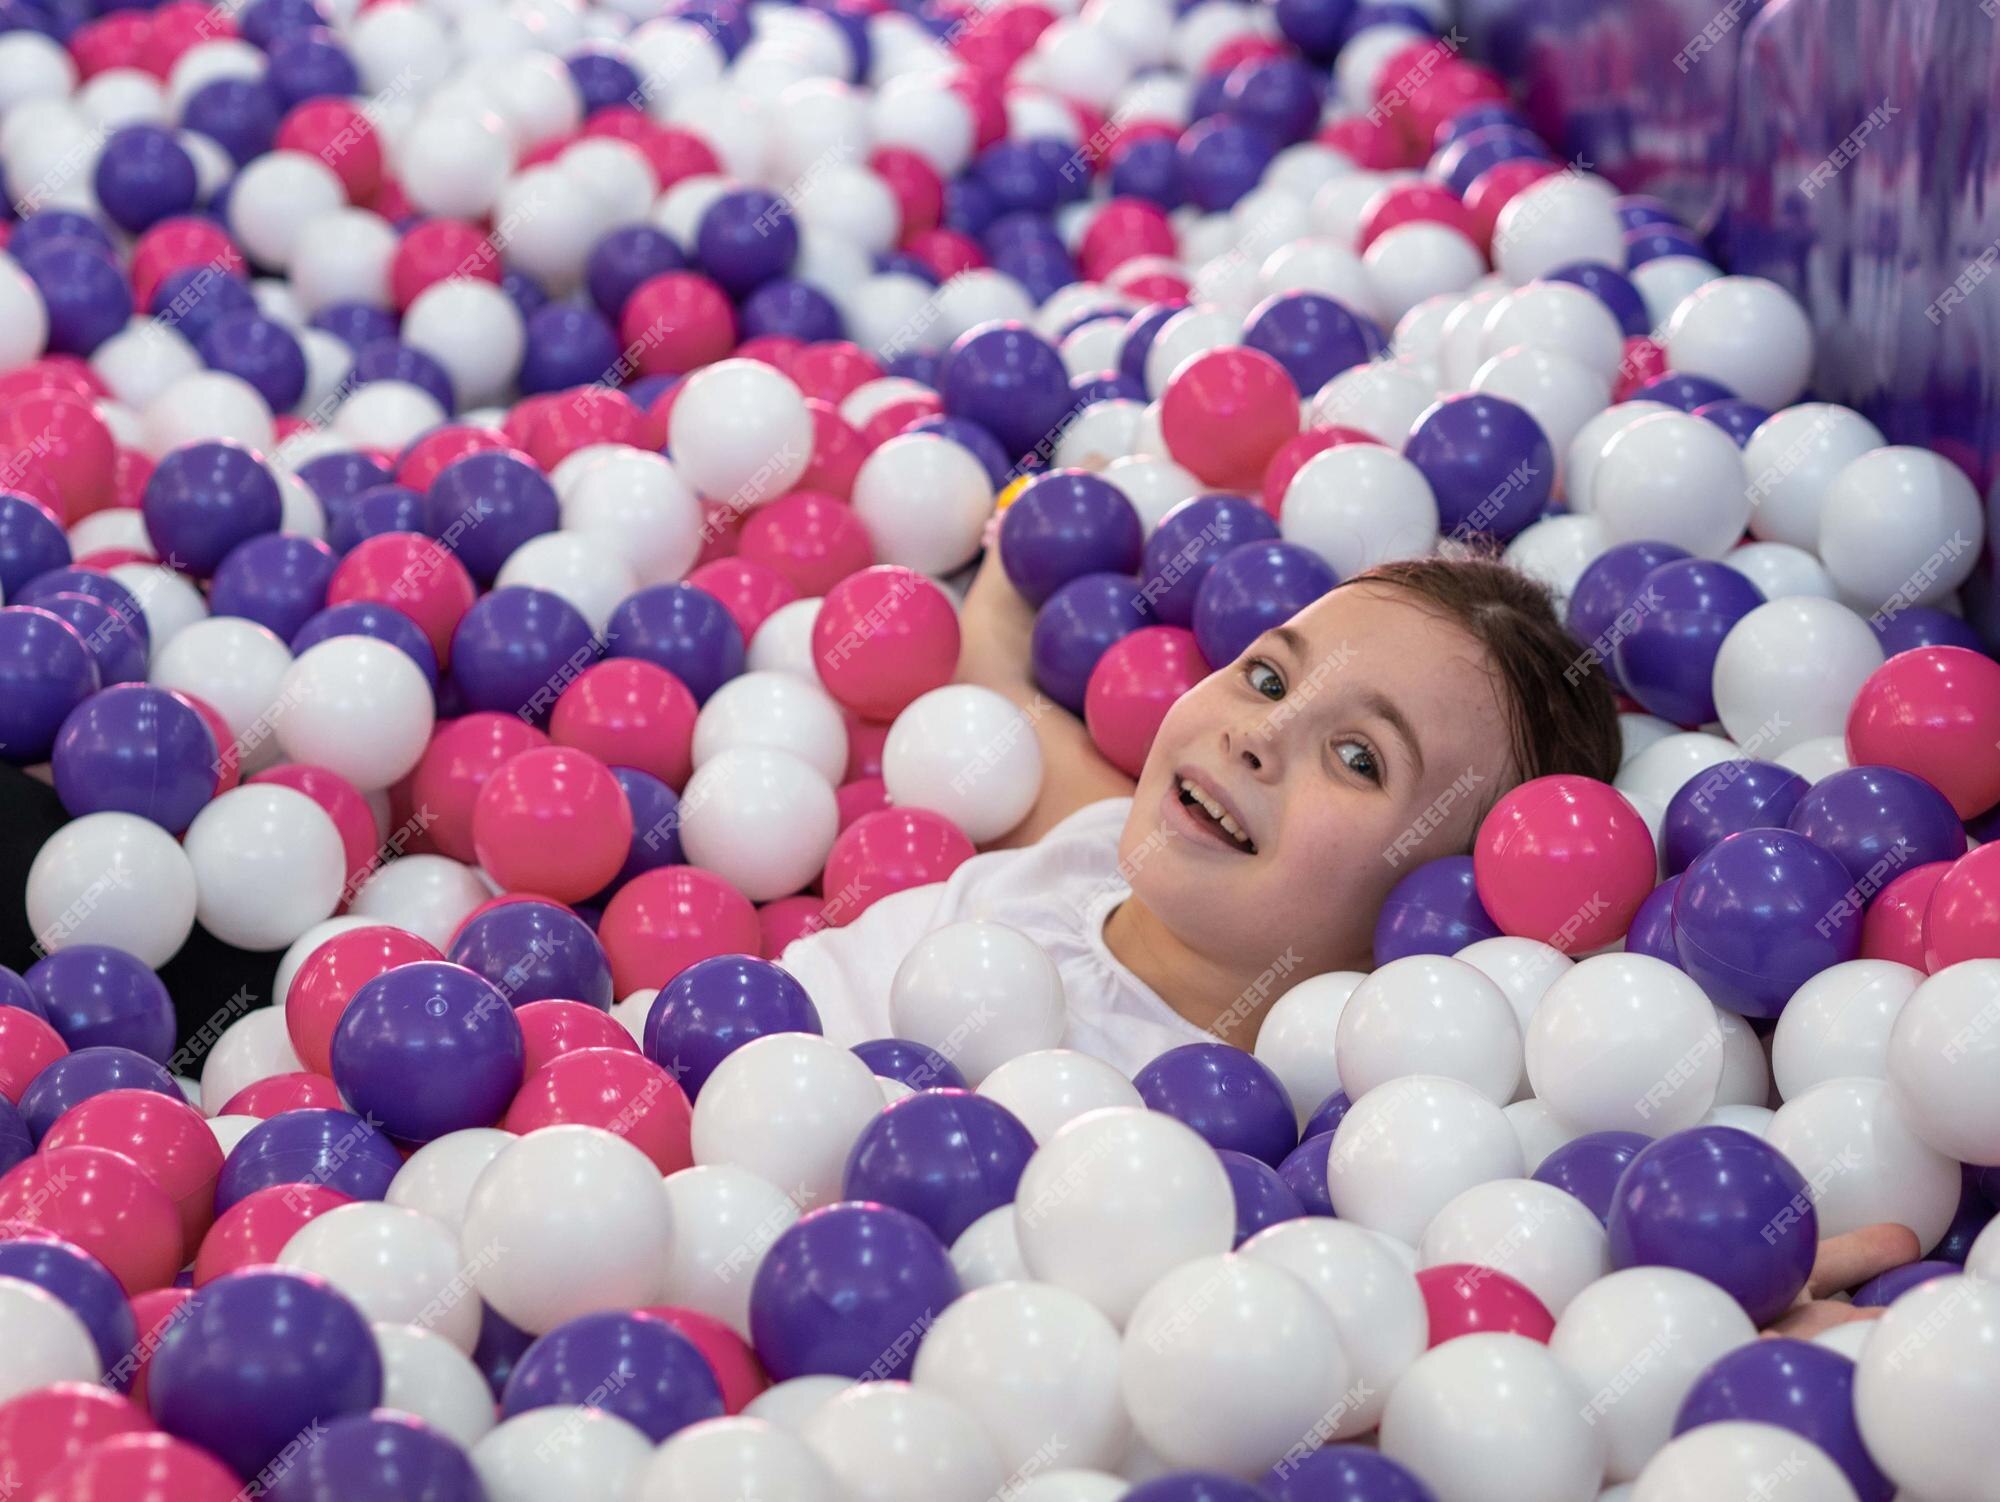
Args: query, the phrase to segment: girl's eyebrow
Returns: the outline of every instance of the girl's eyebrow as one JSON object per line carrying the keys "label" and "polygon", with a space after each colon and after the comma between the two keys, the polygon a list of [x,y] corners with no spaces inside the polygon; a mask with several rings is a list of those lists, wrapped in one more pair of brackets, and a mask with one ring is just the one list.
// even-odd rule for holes
{"label": "girl's eyebrow", "polygon": [[1416,767],[1419,779],[1423,776],[1425,764],[1421,745],[1409,720],[1396,704],[1378,691],[1368,691],[1361,697],[1360,706],[1364,713],[1379,718],[1391,727],[1403,741]]}

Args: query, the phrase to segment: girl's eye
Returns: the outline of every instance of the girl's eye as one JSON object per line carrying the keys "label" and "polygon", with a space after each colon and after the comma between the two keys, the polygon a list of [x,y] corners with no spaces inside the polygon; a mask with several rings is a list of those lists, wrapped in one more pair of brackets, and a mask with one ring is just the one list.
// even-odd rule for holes
{"label": "girl's eye", "polygon": [[1380,784],[1381,774],[1372,749],[1359,742],[1349,741],[1340,743],[1336,748],[1336,753],[1347,768],[1370,781]]}
{"label": "girl's eye", "polygon": [[1254,659],[1245,668],[1245,680],[1254,691],[1274,701],[1283,699],[1286,691],[1283,678],[1270,664],[1260,659]]}

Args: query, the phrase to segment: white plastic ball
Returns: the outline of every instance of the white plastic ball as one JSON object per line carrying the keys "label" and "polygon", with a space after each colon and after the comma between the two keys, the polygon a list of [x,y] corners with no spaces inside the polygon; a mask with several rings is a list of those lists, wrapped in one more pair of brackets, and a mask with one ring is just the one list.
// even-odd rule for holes
{"label": "white plastic ball", "polygon": [[1444,1206],[1425,1230],[1417,1248],[1420,1267],[1460,1264],[1501,1272],[1523,1285],[1558,1319],[1578,1292],[1612,1271],[1607,1230],[1588,1207],[1565,1190],[1529,1179],[1496,1180],[1470,1189]]}
{"label": "white plastic ball", "polygon": [[[9,1357],[0,1372],[0,1403],[62,1382],[95,1383],[103,1374],[103,1366],[90,1332],[72,1308],[38,1285],[13,1277],[0,1277],[0,1341],[4,1341]],[[0,79],[4,78],[6,59],[0,55]]]}
{"label": "white plastic ball", "polygon": [[1594,261],[1619,267],[1625,264],[1624,234],[1611,189],[1600,180],[1566,171],[1525,188],[1506,204],[1496,222],[1491,255],[1498,270],[1516,286],[1535,280],[1560,266],[1579,261]]}
{"label": "white plastic ball", "polygon": [[853,1385],[848,1378],[829,1375],[809,1375],[775,1383],[745,1405],[743,1416],[765,1421],[795,1434],[802,1434],[806,1421],[826,1403]]}
{"label": "white plastic ball", "polygon": [[1789,1429],[1762,1422],[1726,1421],[1698,1425],[1667,1444],[1649,1463],[1632,1490],[1631,1502],[1703,1502],[1739,1494],[1757,1498],[1759,1502],[1855,1502],[1855,1493],[1846,1476],[1826,1452]]}
{"label": "white plastic ball", "polygon": [[1317,292],[1332,298],[1369,317],[1377,316],[1376,289],[1362,260],[1351,248],[1332,238],[1312,237],[1298,239],[1271,252],[1258,270],[1267,296],[1292,291]]}
{"label": "white plastic ball", "polygon": [[900,564],[935,576],[950,573],[969,561],[978,550],[982,530],[993,506],[993,492],[987,473],[973,454],[950,440],[933,434],[906,434],[891,439],[870,453],[855,476],[852,507],[867,528],[878,562]]}
{"label": "white plastic ball", "polygon": [[1693,1382],[1717,1358],[1755,1338],[1755,1328],[1736,1300],[1716,1285],[1692,1273],[1668,1267],[1637,1267],[1616,1272],[1581,1291],[1558,1320],[1547,1349],[1578,1382],[1586,1401],[1581,1415],[1608,1439],[1607,1479],[1633,1480],[1670,1437],[1675,1417]]}
{"label": "white plastic ball", "polygon": [[642,222],[658,194],[658,179],[647,157],[634,145],[624,140],[589,136],[565,148],[557,159],[558,166],[585,192],[596,200],[601,219],[612,225]]}
{"label": "white plastic ball", "polygon": [[1120,490],[1139,513],[1144,531],[1149,535],[1172,507],[1203,492],[1203,486],[1196,477],[1171,460],[1127,454],[1110,462],[1100,476]]}
{"label": "white plastic ball", "polygon": [[1608,405],[1611,393],[1610,378],[1564,350],[1535,345],[1518,345],[1502,351],[1478,367],[1469,386],[1470,391],[1506,399],[1523,408],[1535,420],[1556,453],[1565,453],[1582,428]]}
{"label": "white plastic ball", "polygon": [[2000,1432],[1992,1425],[1984,1396],[2000,1384],[2000,1286],[1976,1276],[1933,1279],[1906,1293],[1887,1309],[1857,1360],[1854,1391],[1855,1416],[1869,1453],[1907,1496],[1989,1498],[2000,1470]]}
{"label": "white plastic ball", "polygon": [[1409,370],[1386,362],[1379,361],[1345,370],[1322,386],[1310,402],[1310,424],[1317,426],[1343,426],[1356,428],[1394,450],[1401,450],[1418,418],[1436,401],[1436,390]]}
{"label": "white plastic ball", "polygon": [[292,1046],[281,1007],[257,1005],[228,1024],[204,1060],[199,1104],[204,1113],[215,1117],[238,1092],[268,1077],[301,1071],[304,1067]]}
{"label": "white plastic ball", "polygon": [[1799,742],[1774,757],[1778,764],[1798,773],[1813,784],[1837,771],[1846,770],[1851,764],[1846,752],[1844,735],[1835,734],[1810,738]]}
{"label": "white plastic ball", "polygon": [[1838,601],[1791,596],[1757,607],[1731,627],[1716,657],[1713,684],[1719,719],[1745,753],[1769,758],[1811,739],[1843,733],[1849,709],[1861,685],[1885,660],[1880,641],[1864,619]]}
{"label": "white plastic ball", "polygon": [[240,378],[223,372],[203,371],[176,379],[146,404],[141,416],[143,449],[156,460],[175,448],[214,439],[232,440],[263,453],[272,449],[274,432],[272,413],[256,389]]}
{"label": "white plastic ball", "polygon": [[[90,358],[90,366],[120,402],[141,410],[176,382],[203,369],[200,360],[190,343],[174,328],[159,320],[135,318],[121,331],[99,345]],[[0,318],[7,318],[4,270],[0,268]],[[0,351],[0,368],[6,368],[5,351]]]}
{"label": "white plastic ball", "polygon": [[272,718],[277,741],[290,759],[331,769],[361,790],[383,789],[405,777],[416,765],[429,742],[435,714],[431,688],[412,658],[393,646],[361,636],[340,636],[315,644],[295,660],[285,674]]}
{"label": "white plastic ball", "polygon": [[1011,1202],[988,1212],[962,1231],[949,1250],[953,1267],[965,1292],[1004,1283],[1031,1282],[1032,1278],[1019,1247],[1014,1208]]}
{"label": "white plastic ball", "polygon": [[410,381],[381,380],[364,383],[342,399],[333,415],[333,430],[357,447],[380,448],[396,453],[427,431],[444,423],[447,414],[431,393]]}
{"label": "white plastic ball", "polygon": [[1724,737],[1698,731],[1670,733],[1653,741],[1633,755],[1623,764],[1613,785],[1630,799],[1646,799],[1664,806],[1673,794],[1698,774],[1741,754],[1740,748]]}
{"label": "white plastic ball", "polygon": [[464,1128],[438,1137],[418,1148],[398,1170],[385,1197],[387,1204],[417,1213],[458,1233],[462,1228],[475,1183],[496,1157],[518,1139],[516,1134],[496,1128]]}
{"label": "white plastic ball", "polygon": [[1837,598],[1839,591],[1824,566],[1810,551],[1787,544],[1771,542],[1751,542],[1740,545],[1724,555],[1722,561],[1755,584],[1766,601],[1798,596]]}
{"label": "white plastic ball", "polygon": [[669,440],[678,470],[701,494],[741,508],[781,496],[795,484],[812,456],[813,423],[797,386],[781,373],[759,361],[734,359],[708,366],[690,376],[679,390],[670,417]]}
{"label": "white plastic ball", "polygon": [[1030,321],[1035,307],[1020,284],[1004,273],[988,268],[976,268],[953,275],[935,292],[936,336],[946,345],[979,325],[998,320]]}
{"label": "white plastic ball", "polygon": [[1124,1401],[1140,1437],[1161,1458],[1178,1467],[1255,1475],[1283,1459],[1296,1446],[1311,1446],[1356,1379],[1331,1313],[1300,1278],[1265,1260],[1219,1253],[1190,1261],[1165,1274],[1140,1300],[1126,1324],[1121,1364]]}
{"label": "white plastic ball", "polygon": [[1837,477],[1853,461],[1884,446],[1886,439],[1873,423],[1845,406],[1809,402],[1776,412],[1757,428],[1742,451],[1755,505],[1748,527],[1756,537],[1812,550],[1819,546],[1820,515],[1825,497]]}
{"label": "white plastic ball", "polygon": [[414,209],[441,217],[481,219],[494,209],[514,164],[514,146],[498,115],[453,109],[428,111],[420,116],[401,143],[398,159],[401,184]]}
{"label": "white plastic ball", "polygon": [[501,113],[517,143],[524,149],[575,130],[582,120],[582,101],[575,82],[561,58],[540,52],[522,52],[497,62],[488,75],[493,105]]}
{"label": "white plastic ball", "polygon": [[1853,1077],[1887,1079],[1890,1034],[1902,1010],[1925,979],[1923,972],[1903,964],[1877,959],[1859,959],[1830,967],[1809,979],[1795,992],[1780,1016],[1771,1040],[1771,1062],[1779,1094],[1788,1101],[1829,1080]]}
{"label": "white plastic ball", "polygon": [[1319,1298],[1333,1318],[1341,1350],[1348,1360],[1354,1380],[1326,1428],[1325,1439],[1349,1440],[1376,1427],[1391,1391],[1428,1345],[1428,1314],[1413,1268],[1389,1237],[1331,1217],[1306,1217],[1270,1226],[1245,1242],[1239,1255],[1284,1269],[1299,1279]]}
{"label": "white plastic ball", "polygon": [[1091,403],[1063,428],[1053,454],[1053,466],[1057,468],[1082,468],[1097,472],[1134,450],[1144,407],[1137,402],[1126,400],[1109,400]]}
{"label": "white plastic ball", "polygon": [[1532,1175],[1556,1149],[1584,1134],[1582,1130],[1563,1121],[1542,1102],[1530,1096],[1510,1103],[1503,1112],[1521,1148],[1525,1172]]}
{"label": "white plastic ball", "polygon": [[935,811],[945,816],[977,845],[995,840],[1016,826],[1032,809],[1043,785],[1043,762],[1033,722],[1021,708],[993,690],[970,684],[957,684],[933,690],[917,698],[895,718],[883,748],[882,774],[891,804]]}
{"label": "white plastic ball", "polygon": [[530,538],[509,555],[496,577],[496,588],[516,585],[544,589],[561,597],[582,614],[594,634],[603,636],[615,607],[639,587],[630,562],[615,541],[600,534],[559,531]]}
{"label": "white plastic ball", "polygon": [[1985,536],[1985,514],[1979,494],[1963,471],[1950,460],[1925,449],[1901,446],[1878,449],[1848,463],[1827,489],[1822,500],[1817,552],[1844,597],[1866,611],[1940,602],[1968,578],[1979,557]]}
{"label": "white plastic ball", "polygon": [[257,264],[280,270],[289,269],[312,221],[346,207],[346,194],[339,178],[319,158],[295,151],[279,150],[252,159],[233,180],[229,201],[229,223],[245,253]]}
{"label": "white plastic ball", "polygon": [[1330,1199],[1339,1217],[1414,1246],[1435,1213],[1463,1191],[1490,1180],[1523,1176],[1521,1148],[1499,1105],[1460,1080],[1416,1073],[1396,1079],[1356,1099],[1336,1130],[1329,1154],[1327,1181]]}
{"label": "white plastic ball", "polygon": [[1596,414],[1579,429],[1568,445],[1562,469],[1562,490],[1571,512],[1588,515],[1594,508],[1594,480],[1598,462],[1609,442],[1626,428],[1647,416],[1675,411],[1664,403],[1639,400],[1615,404]]}
{"label": "white plastic ball", "polygon": [[1255,1056],[1280,1079],[1301,1125],[1342,1083],[1337,1061],[1337,1032],[1343,1013],[1358,986],[1368,978],[1363,972],[1335,971],[1307,978],[1283,993],[1269,1009],[1259,1028],[1254,1048]]}
{"label": "white plastic ball", "polygon": [[1502,557],[1506,563],[1549,587],[1558,612],[1566,611],[1573,588],[1592,562],[1610,546],[1600,521],[1590,516],[1551,515],[1529,525],[1509,543]]}
{"label": "white plastic ball", "polygon": [[[757,629],[748,644],[746,658],[748,675],[775,673],[793,677],[815,686],[820,684],[811,636],[824,600],[820,596],[793,601],[772,612]],[[843,722],[842,739],[844,744],[845,730]]]}
{"label": "white plastic ball", "polygon": [[1813,1195],[1822,1240],[1884,1221],[1909,1226],[1926,1252],[1939,1241],[1956,1211],[1962,1185],[1958,1164],[1920,1139],[1885,1081],[1850,1077],[1819,1084],[1780,1107],[1766,1137],[1804,1176]]}
{"label": "white plastic ball", "polygon": [[1555,281],[1534,283],[1499,298],[1488,311],[1482,326],[1482,339],[1487,360],[1517,346],[1541,346],[1562,351],[1609,380],[1618,373],[1624,354],[1624,338],[1617,320],[1603,300],[1579,285]]}
{"label": "white plastic ball", "polygon": [[86,815],[61,827],[41,846],[28,870],[25,895],[26,915],[40,951],[48,954],[79,945],[104,945],[123,950],[155,969],[171,959],[192,932],[197,902],[196,872],[181,844],[156,823],[134,814],[109,811]]}
{"label": "white plastic ball", "polygon": [[346,871],[345,854],[337,827],[318,802],[291,788],[269,783],[240,786],[218,796],[201,810],[186,832],[183,844],[197,884],[197,919],[206,930],[225,943],[255,951],[282,950],[309,928],[331,916],[342,897]]}
{"label": "white plastic ball", "polygon": [[939,1050],[976,1086],[1003,1064],[1022,1055],[1055,1047],[1065,1034],[1066,1010],[1060,973],[1041,947],[1022,931],[993,921],[969,920],[936,929],[913,946],[894,973],[889,999],[893,1035]]}
{"label": "white plastic ball", "polygon": [[1574,959],[1542,941],[1518,937],[1502,936],[1475,942],[1458,951],[1455,958],[1478,969],[1499,987],[1512,1007],[1524,1038],[1534,1013],[1551,986],[1574,966]]}
{"label": "white plastic ball", "polygon": [[498,1425],[473,1446],[468,1455],[488,1502],[603,1502],[609,1498],[630,1498],[655,1449],[646,1434],[632,1424],[600,1408],[553,1406],[523,1412]]}
{"label": "white plastic ball", "polygon": [[747,1417],[726,1417],[701,1422],[675,1432],[655,1453],[630,1497],[630,1502],[737,1502],[743,1498],[785,1498],[789,1502],[842,1502],[837,1484],[821,1459],[796,1435],[765,1420]]}
{"label": "white plastic ball", "polygon": [[1630,270],[1627,275],[1641,295],[1652,337],[1660,339],[1677,308],[1698,289],[1721,278],[1722,271],[1712,263],[1697,256],[1677,255],[1656,258]]}
{"label": "white plastic ball", "polygon": [[353,302],[386,309],[392,305],[389,282],[390,266],[398,245],[397,233],[383,217],[368,210],[342,207],[314,215],[302,228],[290,257],[289,285],[303,310],[310,314],[336,303]]}
{"label": "white plastic ball", "polygon": [[1376,444],[1355,442],[1339,445],[1314,455],[1292,476],[1279,515],[1282,538],[1315,552],[1343,579],[1380,563],[1421,556],[1435,547],[1440,522],[1435,497],[1423,473],[1399,452]]}
{"label": "white plastic ball", "polygon": [[1235,1209],[1227,1175],[1211,1147],[1185,1124],[1146,1109],[1112,1108],[1080,1116],[1037,1150],[1024,1170],[1015,1195],[1016,1227],[1022,1255],[1034,1278],[1073,1290],[1092,1302],[1115,1323],[1125,1325],[1147,1291],[1172,1270],[1195,1259],[1229,1251],[1234,1235]]}
{"label": "white plastic ball", "polygon": [[966,1294],[941,1312],[926,1333],[910,1372],[913,1386],[952,1398],[980,1424],[1010,1472],[1019,1475],[1047,1451],[1067,1464],[1088,1467],[1116,1466],[1131,1445],[1132,1429],[1120,1392],[1120,1333],[1101,1311],[1077,1293],[1045,1283],[1023,1282],[998,1285]]}
{"label": "white plastic ball", "polygon": [[372,1330],[383,1371],[382,1397],[378,1407],[416,1417],[461,1447],[469,1449],[497,1424],[493,1395],[481,1372],[457,1346],[433,1330],[395,1323],[375,1323]]}
{"label": "white plastic ball", "polygon": [[1744,399],[1774,411],[1795,402],[1804,390],[1813,368],[1814,334],[1805,311],[1788,291],[1763,278],[1727,276],[1699,288],[1680,302],[1667,326],[1664,342],[1669,366],[1673,370],[1718,381]]}
{"label": "white plastic ball", "polygon": [[519,373],[525,345],[525,323],[510,297],[496,285],[472,278],[453,278],[434,284],[418,294],[405,312],[398,336],[401,342],[436,359],[450,377],[460,404],[470,407],[503,398]]}
{"label": "white plastic ball", "polygon": [[702,707],[696,720],[692,743],[692,761],[698,769],[725,752],[750,747],[765,747],[785,751],[810,765],[830,787],[841,779],[848,757],[847,733],[840,709],[815,679],[809,683],[786,673],[746,672],[720,686]]}
{"label": "white plastic ball", "polygon": [[1385,1408],[1379,1441],[1382,1454],[1407,1467],[1440,1498],[1466,1502],[1594,1502],[1603,1476],[1608,1442],[1583,1406],[1586,1393],[1544,1344],[1516,1333],[1474,1333],[1449,1340],[1422,1355],[1402,1377]]}
{"label": "white plastic ball", "polygon": [[536,1335],[585,1313],[647,1306],[660,1301],[663,1256],[672,1239],[673,1216],[656,1167],[639,1149],[609,1132],[590,1126],[558,1125],[538,1130],[505,1147],[475,1182],[460,1233],[459,1248],[481,1298],[517,1327]]}
{"label": "white plastic ball", "polygon": [[379,866],[354,893],[349,904],[349,913],[404,927],[442,951],[448,948],[458,924],[491,895],[473,868],[441,855],[410,853]]}
{"label": "white plastic ball", "polygon": [[1381,233],[1361,256],[1370,282],[1373,305],[1390,324],[1426,299],[1442,294],[1463,292],[1486,271],[1486,262],[1477,245],[1459,230],[1446,224],[1412,220]]}
{"label": "white plastic ball", "polygon": [[899,1381],[856,1383],[824,1404],[806,1420],[800,1435],[831,1471],[842,1493],[856,1502],[987,1502],[1005,1489],[1006,1468],[980,1426],[961,1406],[940,1394]]}
{"label": "white plastic ball", "polygon": [[1672,543],[1699,557],[1719,557],[1738,542],[1751,511],[1743,459],[1733,439],[1717,425],[1688,413],[1654,414],[1621,430],[1602,449],[1591,482],[1591,508],[1614,543],[1648,539]]}
{"label": "white plastic ball", "polygon": [[1587,1131],[1636,1131],[1655,1138],[1694,1125],[1714,1105],[1723,1067],[1723,1036],[1716,1010],[1694,982],[1676,967],[1645,955],[1622,953],[1593,956],[1580,962],[1549,986],[1526,1033],[1526,1067],[1535,1095],[1560,1116]]}
{"label": "white plastic ball", "polygon": [[1122,1072],[1092,1055],[1067,1049],[1049,1048],[1021,1054],[1000,1064],[980,1080],[977,1092],[1003,1106],[1026,1126],[1038,1144],[1048,1142],[1068,1123],[1089,1112],[1110,1107],[1140,1107],[1143,1103],[1134,1085]]}
{"label": "white plastic ball", "polygon": [[1445,956],[1417,953],[1382,964],[1355,987],[1339,1016],[1336,1046],[1340,1080],[1353,1100],[1383,1085],[1414,1074],[1443,1076],[1467,1083],[1498,1106],[1512,1099],[1521,1078],[1521,1033],[1513,1010],[1502,990],[1475,967]]}
{"label": "white plastic ball", "polygon": [[850,1052],[811,1034],[783,1033],[757,1038],[726,1056],[703,1085],[695,1103],[691,1137],[694,1160],[701,1165],[727,1164],[746,1170],[787,1191],[803,1209],[839,1200],[846,1159],[856,1137],[883,1105],[869,1067]]}
{"label": "white plastic ball", "polygon": [[[377,1203],[360,1202],[337,1207],[304,1225],[287,1241],[276,1259],[277,1265],[319,1276],[353,1303],[369,1321],[408,1325],[436,1331],[469,1356],[478,1340],[482,1311],[478,1296],[462,1272],[458,1241],[453,1228],[415,1211]],[[478,1248],[473,1257],[493,1260],[508,1254],[505,1247]]]}
{"label": "white plastic ball", "polygon": [[2000,959],[1973,959],[1949,965],[1922,982],[1904,1004],[1890,1034],[1886,1058],[1887,1080],[1900,1113],[1919,1137],[1934,1150],[1965,1163],[1984,1165],[2000,1164]]}
{"label": "white plastic ball", "polygon": [[[720,875],[754,902],[767,902],[802,890],[822,868],[839,828],[839,811],[832,787],[816,768],[791,751],[770,746],[743,745],[721,750],[700,765],[683,790],[679,810],[680,835],[689,863]],[[772,678],[810,690],[796,680],[773,674]]]}
{"label": "white plastic ball", "polygon": [[664,1264],[665,1301],[672,1306],[692,1309],[722,1321],[749,1340],[749,1298],[755,1272],[769,1246],[800,1217],[802,1207],[777,1185],[744,1168],[724,1163],[686,1168],[666,1177],[666,1195],[674,1211],[675,1236]]}

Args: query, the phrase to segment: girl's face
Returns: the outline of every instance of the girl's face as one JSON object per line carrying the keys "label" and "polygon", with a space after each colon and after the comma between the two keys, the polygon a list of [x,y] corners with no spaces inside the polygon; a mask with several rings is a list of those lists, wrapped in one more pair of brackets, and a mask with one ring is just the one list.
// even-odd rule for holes
{"label": "girl's face", "polygon": [[1303,974],[1369,967],[1375,917],[1392,885],[1428,859],[1467,850],[1481,814],[1513,783],[1508,716],[1485,648],[1426,601],[1393,586],[1361,582],[1332,591],[1180,698],[1169,711],[1141,773],[1119,852],[1136,894],[1164,925],[1195,950],[1255,970],[1274,965]]}

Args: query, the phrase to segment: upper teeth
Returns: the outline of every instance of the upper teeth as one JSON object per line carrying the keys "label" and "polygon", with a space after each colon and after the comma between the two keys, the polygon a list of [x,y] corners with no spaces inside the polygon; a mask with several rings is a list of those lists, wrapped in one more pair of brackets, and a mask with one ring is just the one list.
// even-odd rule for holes
{"label": "upper teeth", "polygon": [[1250,843],[1248,835],[1225,810],[1221,804],[1205,791],[1183,778],[1182,790],[1208,813],[1226,833],[1239,842],[1246,844]]}

